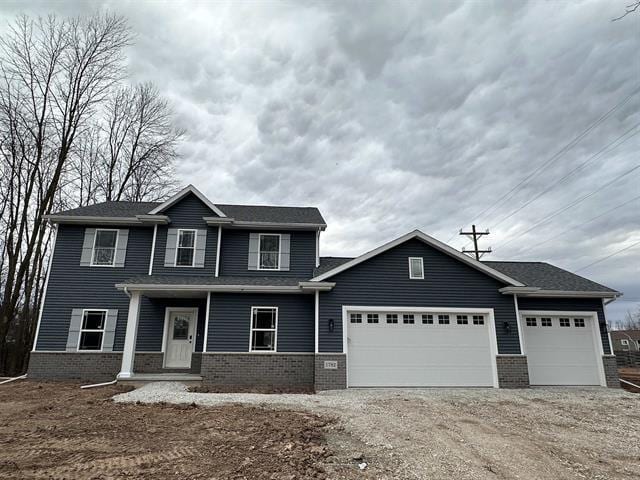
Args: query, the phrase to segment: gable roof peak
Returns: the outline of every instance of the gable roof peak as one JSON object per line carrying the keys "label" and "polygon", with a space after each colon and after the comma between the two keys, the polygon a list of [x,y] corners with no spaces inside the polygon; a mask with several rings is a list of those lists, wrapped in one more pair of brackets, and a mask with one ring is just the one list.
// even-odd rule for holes
{"label": "gable roof peak", "polygon": [[189,184],[173,196],[149,212],[149,214],[157,214],[162,212],[179,201],[190,193],[194,195],[215,213],[222,218],[228,216],[214,204],[201,192],[192,184]]}

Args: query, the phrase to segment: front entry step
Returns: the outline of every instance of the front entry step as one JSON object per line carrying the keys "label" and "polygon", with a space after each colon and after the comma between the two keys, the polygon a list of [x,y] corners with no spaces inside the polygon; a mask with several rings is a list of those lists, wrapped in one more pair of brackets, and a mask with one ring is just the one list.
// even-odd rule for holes
{"label": "front entry step", "polygon": [[127,384],[143,384],[153,382],[179,382],[191,385],[197,385],[202,383],[203,377],[197,374],[175,373],[149,374],[142,373],[138,374],[134,373],[132,377],[118,379],[118,383]]}

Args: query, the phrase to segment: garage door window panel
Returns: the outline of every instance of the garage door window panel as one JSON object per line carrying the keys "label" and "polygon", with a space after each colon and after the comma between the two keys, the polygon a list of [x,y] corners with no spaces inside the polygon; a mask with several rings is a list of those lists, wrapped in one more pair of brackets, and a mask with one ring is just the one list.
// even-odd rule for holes
{"label": "garage door window panel", "polygon": [[574,326],[580,328],[584,328],[585,326],[585,322],[584,318],[575,318],[574,321]]}
{"label": "garage door window panel", "polygon": [[482,315],[473,315],[473,324],[476,325],[484,325],[484,316]]}
{"label": "garage door window panel", "polygon": [[467,325],[468,323],[468,316],[466,315],[457,315],[457,324],[460,325]]}
{"label": "garage door window panel", "polygon": [[414,324],[415,322],[415,318],[413,314],[403,314],[403,324]]}
{"label": "garage door window panel", "polygon": [[351,313],[350,316],[350,323],[355,324],[361,324],[362,322],[362,314],[360,313]]}
{"label": "garage door window panel", "polygon": [[423,314],[422,317],[422,323],[425,324],[433,324],[434,322],[433,315],[431,314]]}
{"label": "garage door window panel", "polygon": [[386,317],[386,322],[389,324],[397,324],[398,322],[398,314],[387,314]]}
{"label": "garage door window panel", "polygon": [[447,325],[451,322],[450,321],[449,315],[441,314],[443,315],[438,315],[438,323],[441,325]]}
{"label": "garage door window panel", "polygon": [[376,313],[371,313],[367,314],[367,323],[370,324],[378,324],[379,322],[379,315]]}
{"label": "garage door window panel", "polygon": [[526,326],[533,327],[537,326],[537,319],[532,317],[527,317],[526,320]]}
{"label": "garage door window panel", "polygon": [[543,317],[542,319],[541,317],[541,326],[544,327],[552,327],[552,319]]}

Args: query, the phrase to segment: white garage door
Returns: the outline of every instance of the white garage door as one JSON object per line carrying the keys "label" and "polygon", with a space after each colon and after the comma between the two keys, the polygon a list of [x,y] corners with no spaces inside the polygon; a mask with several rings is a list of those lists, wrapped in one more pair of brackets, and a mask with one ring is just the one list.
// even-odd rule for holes
{"label": "white garage door", "polygon": [[600,341],[597,322],[589,315],[582,316],[562,314],[553,315],[530,312],[521,312],[521,323],[531,385],[601,385],[601,365],[600,347],[596,342]]}
{"label": "white garage door", "polygon": [[347,353],[348,385],[352,387],[415,386],[495,386],[495,347],[491,340],[495,335],[490,328],[489,312],[415,311],[400,309],[393,311],[381,311],[365,309],[346,309],[347,335]]}

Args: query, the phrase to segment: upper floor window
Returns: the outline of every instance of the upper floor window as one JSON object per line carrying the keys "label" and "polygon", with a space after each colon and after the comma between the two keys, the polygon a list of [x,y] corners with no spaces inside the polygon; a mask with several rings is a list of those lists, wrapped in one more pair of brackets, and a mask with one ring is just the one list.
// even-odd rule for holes
{"label": "upper floor window", "polygon": [[423,257],[409,257],[409,279],[424,279]]}
{"label": "upper floor window", "polygon": [[114,266],[115,262],[115,256],[118,237],[118,229],[96,229],[95,233],[91,266]]}
{"label": "upper floor window", "polygon": [[626,339],[621,339],[620,341],[623,348],[622,349],[626,351],[629,350],[629,341]]}
{"label": "upper floor window", "polygon": [[280,270],[280,235],[276,234],[259,234],[259,270]]}
{"label": "upper floor window", "polygon": [[177,266],[187,266],[191,267],[194,266],[196,239],[196,230],[178,230],[175,264]]}

